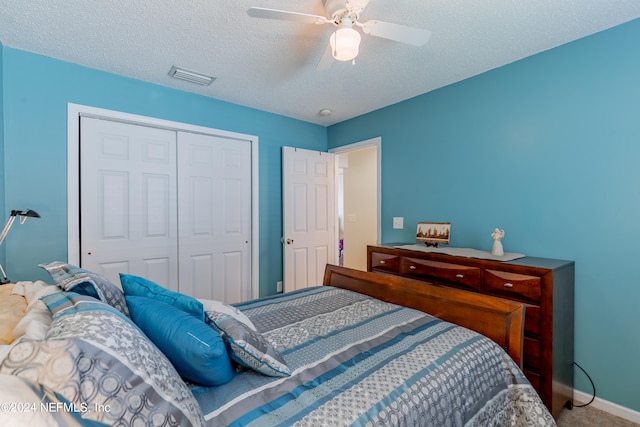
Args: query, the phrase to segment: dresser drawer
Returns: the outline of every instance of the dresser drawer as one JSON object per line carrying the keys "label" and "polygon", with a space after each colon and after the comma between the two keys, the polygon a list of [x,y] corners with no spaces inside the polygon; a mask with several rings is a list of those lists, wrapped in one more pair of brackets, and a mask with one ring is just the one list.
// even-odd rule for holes
{"label": "dresser drawer", "polygon": [[479,290],[481,281],[481,274],[482,272],[480,268],[429,260],[405,257],[402,257],[400,261],[400,273],[409,276],[416,276],[420,278],[438,279]]}
{"label": "dresser drawer", "polygon": [[399,269],[399,256],[395,255],[378,252],[371,252],[371,266],[372,270],[377,271],[382,271],[398,273]]}
{"label": "dresser drawer", "polygon": [[539,302],[541,298],[541,281],[540,277],[514,273],[485,269],[483,276],[483,290],[489,293],[512,298],[535,302]]}

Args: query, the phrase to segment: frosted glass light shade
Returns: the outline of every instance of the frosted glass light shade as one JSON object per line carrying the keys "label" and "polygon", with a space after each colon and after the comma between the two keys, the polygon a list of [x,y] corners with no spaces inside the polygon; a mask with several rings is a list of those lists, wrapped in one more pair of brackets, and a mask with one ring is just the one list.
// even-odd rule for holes
{"label": "frosted glass light shade", "polygon": [[359,32],[352,28],[340,28],[331,35],[329,40],[333,56],[336,60],[343,61],[351,61],[359,54],[359,45],[361,40],[361,36]]}

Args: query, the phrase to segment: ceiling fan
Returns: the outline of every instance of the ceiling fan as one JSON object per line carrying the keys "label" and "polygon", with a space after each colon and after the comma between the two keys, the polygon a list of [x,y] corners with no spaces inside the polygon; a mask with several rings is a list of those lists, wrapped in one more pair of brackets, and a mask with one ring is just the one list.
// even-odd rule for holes
{"label": "ceiling fan", "polygon": [[249,8],[247,12],[250,17],[292,21],[311,24],[332,24],[338,28],[330,37],[329,43],[322,58],[316,68],[324,68],[329,66],[332,58],[341,61],[353,61],[358,54],[361,38],[360,34],[354,27],[360,27],[364,34],[375,36],[415,46],[422,46],[428,41],[431,35],[430,31],[382,21],[372,20],[363,23],[359,22],[360,14],[368,4],[370,0],[322,0],[327,17],[318,15],[256,7]]}

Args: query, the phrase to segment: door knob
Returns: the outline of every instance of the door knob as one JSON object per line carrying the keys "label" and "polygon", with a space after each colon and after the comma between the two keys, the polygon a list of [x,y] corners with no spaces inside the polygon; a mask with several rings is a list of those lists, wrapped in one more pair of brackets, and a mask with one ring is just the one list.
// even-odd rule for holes
{"label": "door knob", "polygon": [[294,240],[289,238],[287,238],[286,241],[287,244],[293,244]]}

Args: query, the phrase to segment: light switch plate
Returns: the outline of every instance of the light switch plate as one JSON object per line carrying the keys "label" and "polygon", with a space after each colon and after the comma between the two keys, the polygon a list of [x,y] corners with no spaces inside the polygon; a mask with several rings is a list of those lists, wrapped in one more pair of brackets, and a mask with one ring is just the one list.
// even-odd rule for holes
{"label": "light switch plate", "polygon": [[403,229],[403,217],[393,217],[393,228],[396,229]]}

